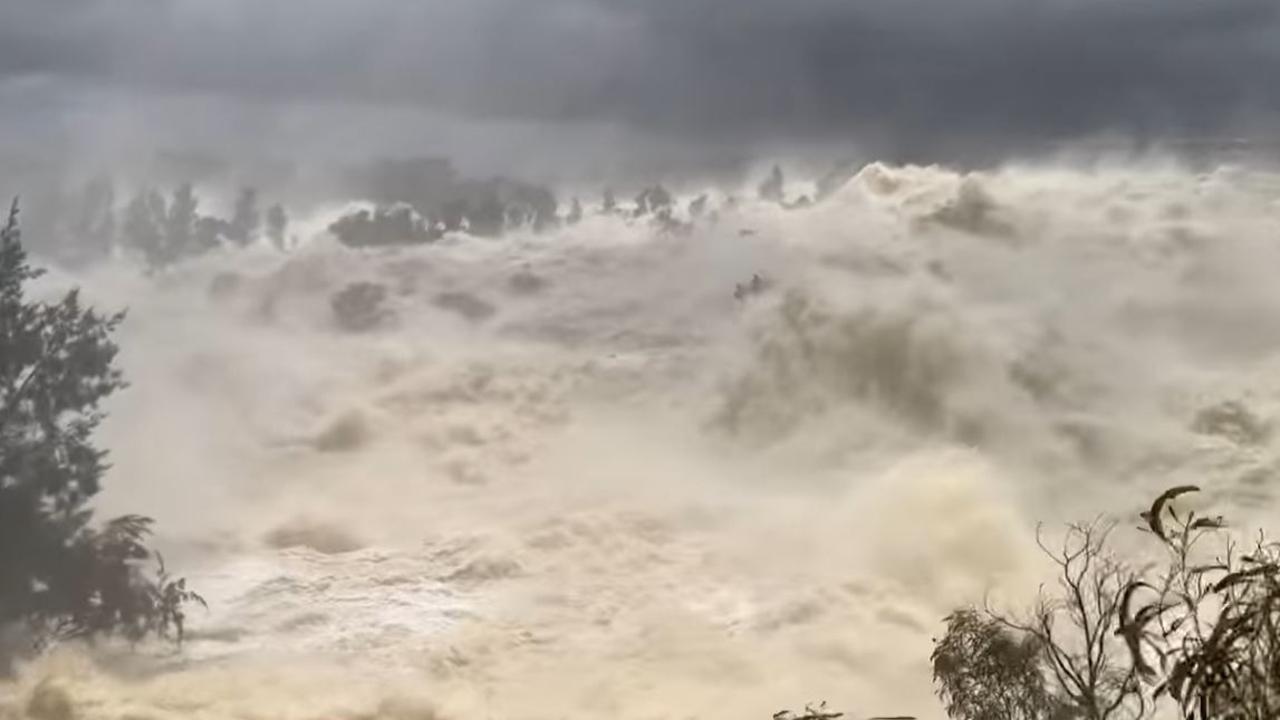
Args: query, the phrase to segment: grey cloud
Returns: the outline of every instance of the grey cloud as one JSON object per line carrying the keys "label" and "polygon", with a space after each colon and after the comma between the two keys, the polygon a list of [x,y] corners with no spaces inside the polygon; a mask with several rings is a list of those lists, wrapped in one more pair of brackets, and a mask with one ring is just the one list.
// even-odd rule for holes
{"label": "grey cloud", "polygon": [[[1142,137],[1213,134],[1274,128],[1280,109],[1280,4],[1269,0],[507,0],[8,0],[0,10],[0,85],[42,81],[71,97],[90,92],[113,103],[116,123],[153,125],[177,143],[187,122],[253,127],[240,135],[280,148],[298,140],[294,118],[313,112],[348,124],[329,137],[386,124],[370,119],[388,113],[422,118],[421,131],[464,137],[466,125],[515,126],[528,138],[558,127],[548,142],[568,136],[567,127],[622,128],[648,143],[718,158],[736,149],[804,143],[852,143],[906,159],[997,157],[1048,142],[1110,131]],[[168,98],[195,96],[206,108],[202,121],[162,114]],[[7,105],[0,112],[5,128],[30,125],[27,115],[51,110]],[[382,133],[389,147],[404,145],[412,133]],[[323,137],[324,117],[301,123]]]}
{"label": "grey cloud", "polygon": [[867,0],[863,2],[728,0],[695,3],[702,12],[686,12],[669,0],[646,3],[648,17],[665,47],[663,57],[678,58],[680,85],[673,90],[685,102],[659,103],[665,89],[646,85],[627,112],[656,122],[705,130],[726,127],[758,131],[838,134],[862,127],[893,134],[908,142],[1027,140],[1064,137],[1111,129],[1156,133],[1204,133],[1217,131],[1242,108],[1274,113],[1280,100],[1272,79],[1280,68],[1280,6],[1268,0],[1234,0],[1212,3],[1173,0],[1118,2],[1095,0],[981,0],[966,2]]}

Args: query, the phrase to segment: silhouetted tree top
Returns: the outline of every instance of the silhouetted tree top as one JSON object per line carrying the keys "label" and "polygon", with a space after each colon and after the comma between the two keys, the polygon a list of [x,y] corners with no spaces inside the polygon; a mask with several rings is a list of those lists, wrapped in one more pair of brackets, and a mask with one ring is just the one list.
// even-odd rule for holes
{"label": "silhouetted tree top", "polygon": [[373,210],[359,210],[342,217],[330,225],[329,229],[341,243],[350,247],[382,247],[425,243],[434,239],[426,220],[406,203],[390,207],[380,207]]}
{"label": "silhouetted tree top", "polygon": [[566,222],[571,225],[579,223],[583,217],[583,209],[579,198],[575,197],[572,200],[571,205],[566,217]]}
{"label": "silhouetted tree top", "polygon": [[781,203],[784,199],[785,187],[785,182],[782,170],[779,165],[774,165],[769,175],[758,188],[758,192],[760,199],[771,202]]}
{"label": "silhouetted tree top", "polygon": [[642,190],[635,199],[637,217],[651,214],[660,214],[669,213],[673,204],[673,199],[670,193],[661,185],[655,185]]}
{"label": "silhouetted tree top", "polygon": [[287,244],[286,237],[289,221],[285,208],[279,203],[273,205],[268,209],[266,217],[266,232],[268,238],[277,249],[284,250]]}
{"label": "silhouetted tree top", "polygon": [[238,195],[228,230],[228,237],[238,245],[245,246],[256,240],[262,221],[261,214],[258,204],[258,195],[256,190],[252,188],[243,188]]}

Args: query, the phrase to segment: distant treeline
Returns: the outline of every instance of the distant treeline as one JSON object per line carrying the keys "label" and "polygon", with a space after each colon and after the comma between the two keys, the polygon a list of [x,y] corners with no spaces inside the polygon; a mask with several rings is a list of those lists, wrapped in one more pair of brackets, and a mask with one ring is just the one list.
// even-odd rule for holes
{"label": "distant treeline", "polygon": [[[463,176],[448,159],[438,158],[380,160],[349,174],[344,183],[355,199],[370,201],[373,207],[350,212],[329,225],[329,229],[342,244],[357,248],[429,243],[453,232],[492,238],[517,228],[537,232],[580,222],[587,213],[649,219],[664,230],[679,231],[701,217],[715,217],[706,193],[681,203],[661,183],[644,187],[628,204],[620,203],[612,188],[605,188],[589,212],[577,196],[562,204],[549,187],[505,177],[474,179]],[[132,256],[152,268],[162,268],[215,249],[265,243],[284,251],[298,242],[289,233],[290,215],[283,203],[264,204],[257,188],[240,187],[228,218],[207,211],[193,183],[185,182],[167,190],[144,186],[123,197],[111,179],[97,178],[44,204],[40,221],[48,240],[40,250],[67,265],[84,265],[113,256]],[[756,190],[759,199],[789,207],[804,207],[816,199],[804,196],[788,201],[782,169],[776,165]],[[853,169],[844,168],[819,182],[818,198],[848,180]],[[730,197],[726,205],[731,208],[737,201]]]}
{"label": "distant treeline", "polygon": [[[374,208],[355,211],[334,222],[329,228],[344,245],[364,247],[428,243],[454,231],[482,237],[494,237],[517,228],[539,232],[549,228],[578,224],[588,212],[581,198],[575,196],[563,205],[550,188],[501,176],[480,181],[463,177],[447,158],[412,158],[381,160],[354,174],[351,183],[376,204]],[[709,206],[709,194],[701,194],[682,203],[662,183],[642,187],[629,204],[620,202],[613,188],[605,187],[590,213],[651,221],[664,232],[687,230],[693,221],[717,216]],[[792,208],[808,206],[816,199],[805,195],[789,201],[782,169],[775,165],[756,191],[759,199]],[[845,164],[819,181],[817,198],[825,196],[851,178],[856,169]],[[733,208],[737,199],[729,198],[726,205]]]}
{"label": "distant treeline", "polygon": [[118,196],[114,183],[105,177],[86,182],[78,191],[64,194],[53,203],[46,203],[44,211],[53,217],[40,218],[52,240],[41,245],[42,251],[69,265],[85,265],[119,254],[135,256],[151,268],[160,268],[223,246],[246,246],[264,240],[281,249],[286,249],[289,218],[283,205],[276,203],[262,209],[258,191],[252,188],[240,188],[229,219],[203,211],[200,198],[191,183],[182,183],[167,193],[153,188],[142,188],[126,200]]}

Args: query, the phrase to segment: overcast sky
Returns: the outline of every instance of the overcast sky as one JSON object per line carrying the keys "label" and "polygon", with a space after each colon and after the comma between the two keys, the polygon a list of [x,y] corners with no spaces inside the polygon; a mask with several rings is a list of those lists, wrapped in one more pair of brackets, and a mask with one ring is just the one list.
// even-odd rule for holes
{"label": "overcast sky", "polygon": [[253,164],[255,174],[288,173],[292,162],[349,161],[368,155],[442,153],[480,169],[554,175],[715,171],[754,156],[791,150],[826,156],[834,152],[917,160],[990,160],[1082,137],[1274,136],[1280,111],[1280,3],[1275,0],[1,0],[0,5],[0,153],[10,166],[150,161],[158,151],[208,164]]}

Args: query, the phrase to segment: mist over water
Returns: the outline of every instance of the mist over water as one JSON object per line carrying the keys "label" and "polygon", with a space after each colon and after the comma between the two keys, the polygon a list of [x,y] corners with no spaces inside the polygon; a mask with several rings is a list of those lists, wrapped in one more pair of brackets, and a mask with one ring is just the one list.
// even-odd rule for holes
{"label": "mist over water", "polygon": [[[66,693],[78,718],[699,718],[760,717],[822,698],[855,718],[877,715],[943,716],[930,686],[929,652],[946,611],[986,594],[1024,602],[1045,572],[1034,544],[1035,526],[1111,513],[1128,520],[1152,492],[1185,480],[1204,486],[1206,499],[1246,524],[1273,510],[1274,423],[1280,412],[1280,175],[1229,167],[1199,174],[1171,164],[1081,170],[1023,165],[983,174],[870,164],[823,202],[798,210],[749,201],[680,235],[597,213],[561,230],[376,251],[352,251],[322,236],[289,255],[254,249],[206,257],[151,278],[123,262],[45,279],[52,286],[77,282],[96,305],[130,309],[119,339],[130,388],[113,399],[101,439],[114,461],[99,511],[154,514],[166,556],[207,598],[181,651],[66,648],[30,664],[0,695],[0,717],[17,717],[40,694]],[[331,309],[334,295],[359,280],[384,286],[389,314],[369,331],[344,330]],[[765,292],[735,300],[734,288],[757,272],[770,281]]]}

